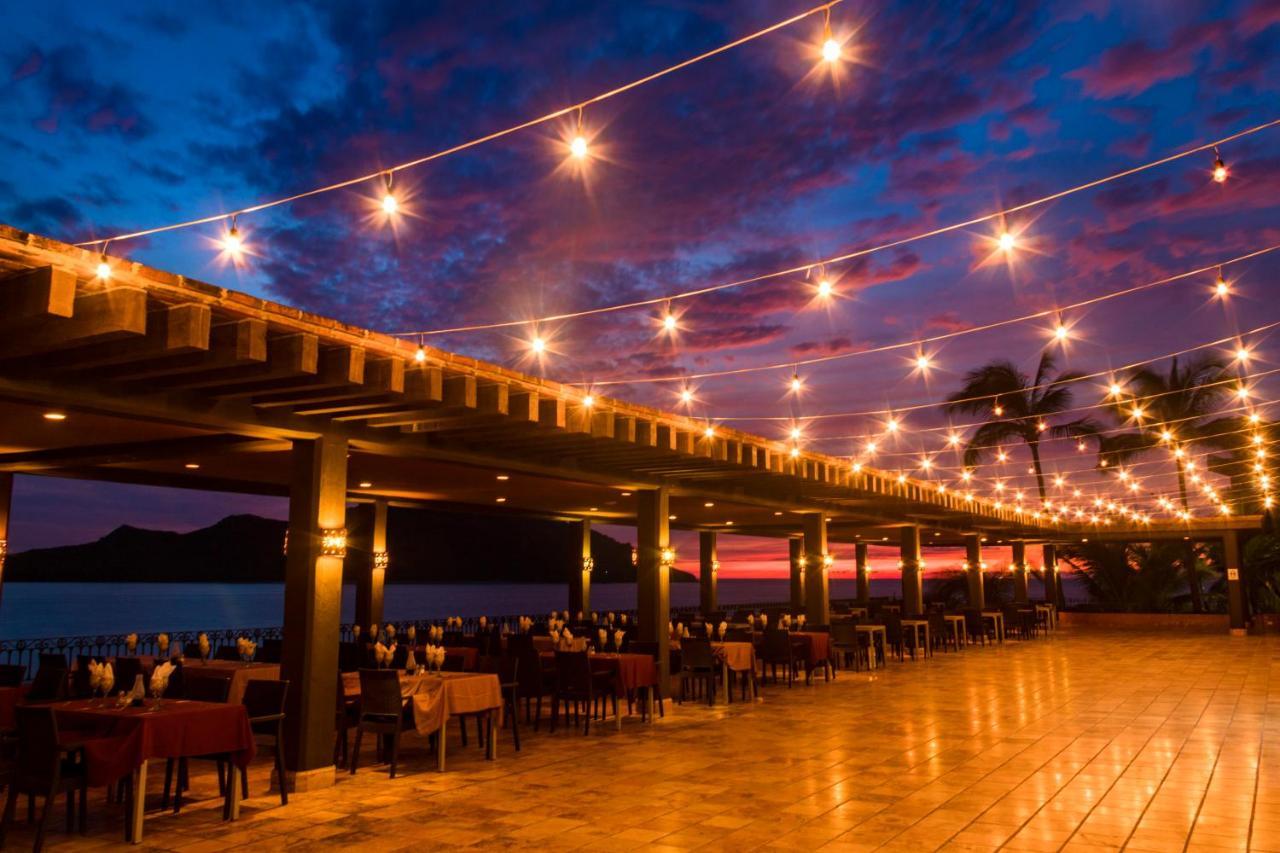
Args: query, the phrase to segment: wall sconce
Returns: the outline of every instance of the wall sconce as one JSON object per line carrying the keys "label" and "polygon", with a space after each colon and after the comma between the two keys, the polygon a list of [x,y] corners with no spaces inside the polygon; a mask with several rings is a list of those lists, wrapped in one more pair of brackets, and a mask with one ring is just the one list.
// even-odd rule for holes
{"label": "wall sconce", "polygon": [[0,539],[0,573],[2,573],[5,563],[7,555],[7,539]]}
{"label": "wall sconce", "polygon": [[796,562],[798,567],[802,570],[806,568],[807,564],[807,557],[803,554],[798,557]]}
{"label": "wall sconce", "polygon": [[660,561],[663,566],[669,568],[674,565],[676,558],[676,553],[673,547],[668,546],[661,549],[660,556]]}
{"label": "wall sconce", "polygon": [[595,562],[593,556],[584,556],[582,559],[582,571],[589,573],[593,572]]}
{"label": "wall sconce", "polygon": [[710,564],[711,570],[713,574],[718,572],[720,565],[719,560],[712,560]]}
{"label": "wall sconce", "polygon": [[345,559],[347,546],[347,528],[327,528],[321,530],[321,556],[340,557]]}
{"label": "wall sconce", "polygon": [[385,551],[376,551],[372,553],[373,561],[373,568],[376,570],[386,570],[389,566],[389,553]]}
{"label": "wall sconce", "polygon": [[287,556],[288,552],[289,540],[289,531],[287,526],[284,533],[282,549],[283,554]]}
{"label": "wall sconce", "polygon": [[638,563],[638,552],[637,548],[633,546],[631,549],[631,564],[635,567]]}
{"label": "wall sconce", "polygon": [[834,562],[834,556],[828,553],[822,556],[822,564],[824,568],[829,569],[833,566]]}

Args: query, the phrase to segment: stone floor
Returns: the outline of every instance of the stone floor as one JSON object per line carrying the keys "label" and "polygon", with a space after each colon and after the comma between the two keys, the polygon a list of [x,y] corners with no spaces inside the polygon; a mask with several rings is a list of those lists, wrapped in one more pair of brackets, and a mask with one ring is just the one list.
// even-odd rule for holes
{"label": "stone floor", "polygon": [[[1269,718],[1269,702],[1280,685],[1280,639],[1077,630],[1035,641],[939,655],[925,662],[893,664],[876,675],[842,673],[834,683],[764,689],[762,701],[712,709],[685,704],[651,727],[629,719],[620,734],[607,724],[585,737],[578,731],[526,733],[523,752],[515,753],[504,734],[498,762],[485,762],[474,745],[464,751],[453,731],[450,772],[438,774],[423,744],[412,738],[396,780],[372,766],[322,792],[297,795],[285,809],[265,793],[267,762],[255,766],[251,797],[238,824],[221,824],[213,776],[193,776],[194,801],[178,816],[149,811],[145,848],[169,850],[370,848],[386,851],[413,847],[563,850],[1072,850],[1280,850],[1280,753],[1280,718]],[[121,815],[94,791],[89,837],[52,834],[50,849],[119,847]],[[12,850],[29,846],[31,833],[20,823],[9,840]]]}

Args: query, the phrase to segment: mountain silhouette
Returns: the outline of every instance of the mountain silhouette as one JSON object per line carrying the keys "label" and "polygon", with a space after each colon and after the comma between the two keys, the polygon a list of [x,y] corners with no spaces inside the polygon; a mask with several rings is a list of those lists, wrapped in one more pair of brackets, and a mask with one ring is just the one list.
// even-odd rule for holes
{"label": "mountain silhouette", "polygon": [[[242,513],[229,516],[208,527],[185,533],[120,526],[92,543],[30,550],[9,555],[5,568],[6,582],[283,582],[285,522]],[[580,553],[568,523],[525,518],[488,516],[392,507],[388,515],[388,550],[392,556],[387,583],[564,583],[580,564]],[[633,582],[636,578],[629,545],[592,530],[595,583]],[[695,582],[693,575],[672,569],[672,582]],[[353,547],[350,557],[361,557]]]}

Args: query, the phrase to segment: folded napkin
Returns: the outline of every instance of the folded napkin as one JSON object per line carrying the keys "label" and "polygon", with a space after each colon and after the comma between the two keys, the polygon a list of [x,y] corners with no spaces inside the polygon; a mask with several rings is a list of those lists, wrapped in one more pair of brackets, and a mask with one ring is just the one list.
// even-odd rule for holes
{"label": "folded napkin", "polygon": [[158,697],[163,695],[168,686],[170,676],[174,669],[174,665],[168,662],[163,662],[155,667],[152,673],[150,685],[152,694]]}
{"label": "folded napkin", "polygon": [[115,684],[115,679],[112,662],[104,662],[101,667],[100,674],[100,688],[104,696],[110,693]]}
{"label": "folded napkin", "polygon": [[718,631],[719,637],[723,640],[727,632],[728,625],[726,621],[721,621],[718,626]]}

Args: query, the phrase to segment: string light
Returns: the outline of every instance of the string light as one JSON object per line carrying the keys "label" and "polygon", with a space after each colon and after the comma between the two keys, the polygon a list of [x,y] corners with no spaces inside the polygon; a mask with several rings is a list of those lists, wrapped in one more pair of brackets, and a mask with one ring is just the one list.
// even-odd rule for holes
{"label": "string light", "polygon": [[415,361],[419,363],[425,362],[427,358],[427,353],[425,347],[420,339],[416,350],[414,356]]}
{"label": "string light", "polygon": [[822,46],[822,57],[828,64],[832,64],[840,60],[842,53],[842,45],[834,38],[830,25],[830,8],[828,7],[824,12],[824,40]]}
{"label": "string light", "polygon": [[1230,287],[1223,274],[1221,267],[1219,266],[1215,288],[1215,293],[1217,297],[1224,298],[1228,296],[1230,292]]}
{"label": "string light", "polygon": [[577,121],[576,134],[569,144],[569,150],[572,157],[580,161],[585,160],[588,154],[588,141],[584,133],[583,109],[580,105],[577,109]]}
{"label": "string light", "polygon": [[789,385],[791,393],[798,394],[802,389],[802,381],[797,373],[793,372]]}
{"label": "string light", "polygon": [[546,350],[546,342],[541,336],[534,336],[529,343],[530,350],[536,355],[542,355]]}
{"label": "string light", "polygon": [[593,395],[587,394],[582,399],[582,406],[589,409],[593,407],[595,402],[595,399]]}
{"label": "string light", "polygon": [[104,244],[96,270],[97,278],[105,282],[111,278],[111,267],[108,261],[106,253],[106,244]]}
{"label": "string light", "polygon": [[688,388],[684,388],[680,393],[680,400],[683,404],[687,405],[693,402],[694,398],[692,390]]}
{"label": "string light", "polygon": [[890,417],[886,423],[886,431],[890,433],[895,433],[899,430],[900,426],[899,422],[896,418]]}
{"label": "string light", "polygon": [[1069,329],[1061,323],[1059,323],[1054,330],[1054,337],[1059,342],[1064,342],[1068,340],[1069,336]]}
{"label": "string light", "polygon": [[677,331],[678,323],[676,316],[668,309],[667,313],[664,316],[662,320],[664,330],[669,333]]}
{"label": "string light", "polygon": [[384,174],[384,193],[381,200],[381,208],[384,214],[390,217],[397,213],[399,208],[399,203],[392,191],[393,173],[389,171]]}
{"label": "string light", "polygon": [[236,216],[232,216],[230,222],[230,226],[223,236],[221,245],[224,251],[231,256],[233,260],[239,260],[244,250],[245,246],[243,238],[238,229]]}
{"label": "string light", "polygon": [[1008,253],[1012,251],[1016,246],[1016,238],[1014,234],[1006,230],[1001,232],[997,239],[998,246],[1001,251]]}
{"label": "string light", "polygon": [[1214,161],[1213,178],[1216,183],[1223,183],[1227,180],[1229,173],[1227,167],[1220,154],[1217,146],[1214,146]]}

